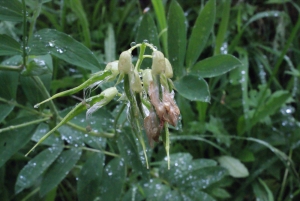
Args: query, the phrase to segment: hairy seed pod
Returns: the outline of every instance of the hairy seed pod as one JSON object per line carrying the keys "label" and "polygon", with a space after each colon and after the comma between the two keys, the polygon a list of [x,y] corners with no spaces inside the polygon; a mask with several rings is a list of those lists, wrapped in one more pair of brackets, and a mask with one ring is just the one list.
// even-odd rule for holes
{"label": "hairy seed pod", "polygon": [[149,114],[144,120],[144,126],[148,139],[150,146],[153,147],[153,141],[154,141],[158,142],[159,138],[162,128],[159,124],[159,121],[157,117],[155,112],[152,109]]}
{"label": "hairy seed pod", "polygon": [[152,71],[153,75],[156,75],[164,72],[166,67],[166,65],[164,55],[162,52],[158,51],[153,51],[152,58]]}
{"label": "hairy seed pod", "polygon": [[173,76],[173,70],[171,65],[168,59],[166,58],[165,57],[165,62],[166,66],[165,70],[165,74],[167,78],[172,78]]}
{"label": "hairy seed pod", "polygon": [[124,73],[126,74],[130,73],[132,64],[132,60],[131,53],[130,51],[123,51],[120,55],[118,65],[118,69],[120,73]]}

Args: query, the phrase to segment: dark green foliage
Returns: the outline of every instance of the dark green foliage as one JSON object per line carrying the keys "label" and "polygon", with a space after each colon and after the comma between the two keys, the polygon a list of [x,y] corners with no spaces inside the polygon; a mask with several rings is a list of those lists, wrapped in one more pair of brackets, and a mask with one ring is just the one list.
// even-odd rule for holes
{"label": "dark green foliage", "polygon": [[[145,8],[144,1],[94,0],[90,1],[74,0],[0,0],[0,200],[92,200],[137,200],[172,200],[176,201],[191,200],[253,200],[284,201],[300,199],[299,165],[300,133],[299,108],[300,92],[300,45],[299,41],[300,19],[300,8],[296,1],[282,0],[256,1],[206,0],[198,1],[186,0],[148,1],[150,9]],[[181,119],[176,127],[170,126],[170,137],[166,131],[152,149],[146,144],[149,166],[147,170],[143,149],[136,134],[139,129],[143,135],[139,140],[148,141],[143,128],[137,128],[132,121],[143,123],[143,119],[128,115],[132,110],[126,107],[128,102],[124,96],[115,99],[87,118],[85,110],[91,108],[85,100],[99,94],[105,89],[114,86],[115,82],[105,82],[112,77],[112,72],[108,71],[91,78],[91,74],[102,71],[107,63],[118,59],[121,52],[130,48],[132,42],[141,43],[145,40],[151,43],[169,59],[174,71],[172,81],[166,81],[168,86],[174,86],[177,103],[181,111]],[[35,108],[36,104],[65,89],[69,92],[58,94],[57,99]],[[26,153],[50,130],[54,132],[25,158]],[[152,62],[146,57],[141,69],[151,68]],[[90,90],[82,90],[97,81],[103,83]],[[137,61],[139,53],[134,50],[132,60]],[[117,85],[118,92],[123,93],[123,85]],[[103,101],[104,95],[91,100]],[[170,170],[167,161],[168,153],[170,157]],[[151,55],[147,48],[145,55]],[[75,91],[69,90],[80,85]]]}

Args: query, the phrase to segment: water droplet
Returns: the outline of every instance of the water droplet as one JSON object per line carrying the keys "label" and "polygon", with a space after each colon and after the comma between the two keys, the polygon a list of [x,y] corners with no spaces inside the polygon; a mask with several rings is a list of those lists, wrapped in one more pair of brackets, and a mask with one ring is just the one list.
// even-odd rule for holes
{"label": "water droplet", "polygon": [[146,39],[142,41],[145,43],[148,43],[148,40]]}
{"label": "water droplet", "polygon": [[130,45],[132,47],[136,45],[136,42],[131,42]]}
{"label": "water droplet", "polygon": [[37,105],[34,105],[34,108],[39,108],[39,104],[35,104]]}
{"label": "water droplet", "polygon": [[54,47],[54,42],[49,41],[51,42],[48,43],[50,47]]}

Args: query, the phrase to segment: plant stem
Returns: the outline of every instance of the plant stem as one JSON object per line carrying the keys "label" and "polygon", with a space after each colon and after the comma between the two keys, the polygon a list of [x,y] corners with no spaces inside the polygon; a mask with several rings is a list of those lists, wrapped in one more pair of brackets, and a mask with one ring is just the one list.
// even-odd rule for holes
{"label": "plant stem", "polygon": [[64,147],[69,149],[73,148],[77,148],[88,151],[100,153],[103,153],[110,156],[116,157],[120,157],[120,156],[114,153],[109,152],[107,151],[95,149],[90,148],[86,147],[76,147],[68,146],[64,146]]}
{"label": "plant stem", "polygon": [[31,125],[40,123],[46,121],[50,119],[50,117],[46,117],[46,118],[36,120],[28,122],[21,124],[9,126],[5,128],[1,129],[0,128],[0,133],[5,132],[11,130],[13,130],[24,127]]}
{"label": "plant stem", "polygon": [[143,57],[145,52],[146,46],[145,42],[144,44],[143,42],[140,47],[140,51],[138,59],[136,63],[135,70],[139,71],[140,69],[140,67],[144,57]]}
{"label": "plant stem", "polygon": [[22,54],[23,60],[23,66],[27,67],[26,66],[27,52],[26,53],[27,41],[27,22],[26,9],[26,5],[25,0],[22,0],[23,12],[23,56]]}
{"label": "plant stem", "polygon": [[9,71],[15,71],[20,72],[23,68],[23,66],[22,65],[18,66],[12,66],[0,65],[0,70]]}

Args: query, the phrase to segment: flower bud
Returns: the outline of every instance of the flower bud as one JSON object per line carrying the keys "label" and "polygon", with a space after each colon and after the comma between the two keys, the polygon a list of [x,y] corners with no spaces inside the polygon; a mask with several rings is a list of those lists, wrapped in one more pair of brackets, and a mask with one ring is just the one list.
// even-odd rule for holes
{"label": "flower bud", "polygon": [[119,58],[118,67],[119,72],[122,73],[128,74],[131,70],[132,63],[131,52],[129,51],[123,51],[120,56]]}
{"label": "flower bud", "polygon": [[171,65],[168,59],[166,58],[165,57],[165,62],[166,66],[165,70],[165,74],[167,78],[172,78],[173,76],[173,70]]}
{"label": "flower bud", "polygon": [[86,100],[92,106],[88,109],[86,114],[87,118],[93,113],[97,111],[99,109],[107,104],[117,95],[118,91],[116,87],[111,87],[103,91],[102,92],[100,95],[94,96]]}
{"label": "flower bud", "polygon": [[115,61],[108,63],[105,68],[104,70],[109,71],[111,71],[112,75],[110,76],[114,79],[119,73],[118,66],[118,61]]}
{"label": "flower bud", "polygon": [[132,71],[130,74],[130,86],[133,91],[138,93],[142,92],[142,86],[141,81],[139,75],[137,71]]}
{"label": "flower bud", "polygon": [[152,73],[155,75],[159,74],[165,71],[165,69],[166,65],[164,56],[162,52],[158,51],[154,51],[152,55],[153,56],[152,59]]}
{"label": "flower bud", "polygon": [[148,91],[150,83],[151,82],[153,82],[153,78],[152,76],[151,69],[147,69],[143,71],[143,84],[145,91]]}

